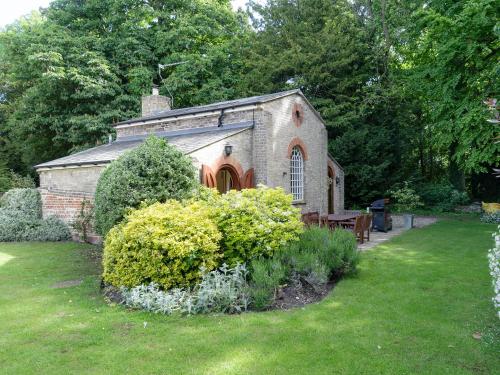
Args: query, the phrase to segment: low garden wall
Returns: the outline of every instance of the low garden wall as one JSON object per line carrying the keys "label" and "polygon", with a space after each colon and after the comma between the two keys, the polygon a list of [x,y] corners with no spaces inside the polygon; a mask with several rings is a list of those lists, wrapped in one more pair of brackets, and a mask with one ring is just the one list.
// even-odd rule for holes
{"label": "low garden wall", "polygon": [[[73,240],[77,241],[81,241],[80,234],[71,225],[82,209],[82,202],[87,201],[93,204],[94,199],[94,195],[90,193],[59,190],[51,190],[40,188],[39,189],[41,196],[43,217],[46,218],[52,216],[56,216],[66,223],[70,228]],[[102,238],[92,231],[87,235],[87,241],[94,244],[102,242]]]}

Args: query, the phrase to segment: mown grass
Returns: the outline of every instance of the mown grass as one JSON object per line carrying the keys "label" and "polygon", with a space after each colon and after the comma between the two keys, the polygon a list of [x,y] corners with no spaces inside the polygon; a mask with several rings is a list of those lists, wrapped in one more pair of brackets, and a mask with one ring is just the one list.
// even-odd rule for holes
{"label": "mown grass", "polygon": [[[491,303],[492,290],[487,268],[486,251],[492,245],[491,233],[495,227],[474,221],[447,220],[423,229],[415,229],[363,254],[358,276],[341,281],[324,301],[300,309],[226,316],[170,317],[126,310],[123,306],[106,306],[99,292],[99,269],[88,257],[89,246],[70,243],[36,243],[0,244],[0,373],[7,374],[371,374],[500,374],[498,335],[499,323]],[[79,286],[55,289],[50,287],[55,283],[80,278],[85,281]],[[482,332],[482,340],[472,338],[473,332]]]}

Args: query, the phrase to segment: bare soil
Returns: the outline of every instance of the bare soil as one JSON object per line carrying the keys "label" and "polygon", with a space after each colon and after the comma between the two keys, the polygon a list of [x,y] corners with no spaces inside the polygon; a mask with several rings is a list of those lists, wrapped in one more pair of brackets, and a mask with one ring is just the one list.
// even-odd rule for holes
{"label": "bare soil", "polygon": [[332,281],[323,286],[315,286],[309,283],[305,279],[301,278],[295,281],[290,284],[282,286],[278,292],[274,302],[270,307],[270,310],[287,310],[293,308],[300,307],[312,303],[320,301],[327,296],[330,291],[334,288],[336,282]]}

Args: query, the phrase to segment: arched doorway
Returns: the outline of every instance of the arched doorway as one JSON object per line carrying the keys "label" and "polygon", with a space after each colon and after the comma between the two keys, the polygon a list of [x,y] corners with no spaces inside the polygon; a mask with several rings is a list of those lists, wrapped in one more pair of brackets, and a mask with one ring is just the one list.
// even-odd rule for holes
{"label": "arched doorway", "polygon": [[333,168],[332,169],[329,165],[328,168],[328,213],[330,214],[334,213],[334,190],[335,176]]}
{"label": "arched doorway", "polygon": [[228,165],[224,165],[219,168],[216,174],[216,187],[219,192],[223,194],[233,189],[240,190],[240,179],[236,171],[232,166]]}

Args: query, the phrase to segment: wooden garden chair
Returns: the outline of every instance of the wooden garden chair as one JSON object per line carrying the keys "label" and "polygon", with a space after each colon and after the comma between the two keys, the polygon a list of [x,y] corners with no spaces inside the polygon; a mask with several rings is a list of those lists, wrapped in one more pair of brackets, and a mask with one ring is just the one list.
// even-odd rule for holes
{"label": "wooden garden chair", "polygon": [[370,239],[370,233],[372,220],[372,216],[371,214],[362,215],[364,220],[363,223],[363,237],[365,234],[366,231],[366,238],[369,243]]}
{"label": "wooden garden chair", "polygon": [[328,227],[328,215],[323,215],[321,216],[320,217],[320,227]]}
{"label": "wooden garden chair", "polygon": [[364,215],[358,215],[354,220],[343,222],[342,225],[346,230],[350,230],[356,237],[358,241],[362,244],[364,243],[364,221],[365,223]]}
{"label": "wooden garden chair", "polygon": [[308,227],[312,225],[320,225],[320,217],[319,212],[315,211],[314,212],[310,212],[302,214],[302,220],[304,224]]}

